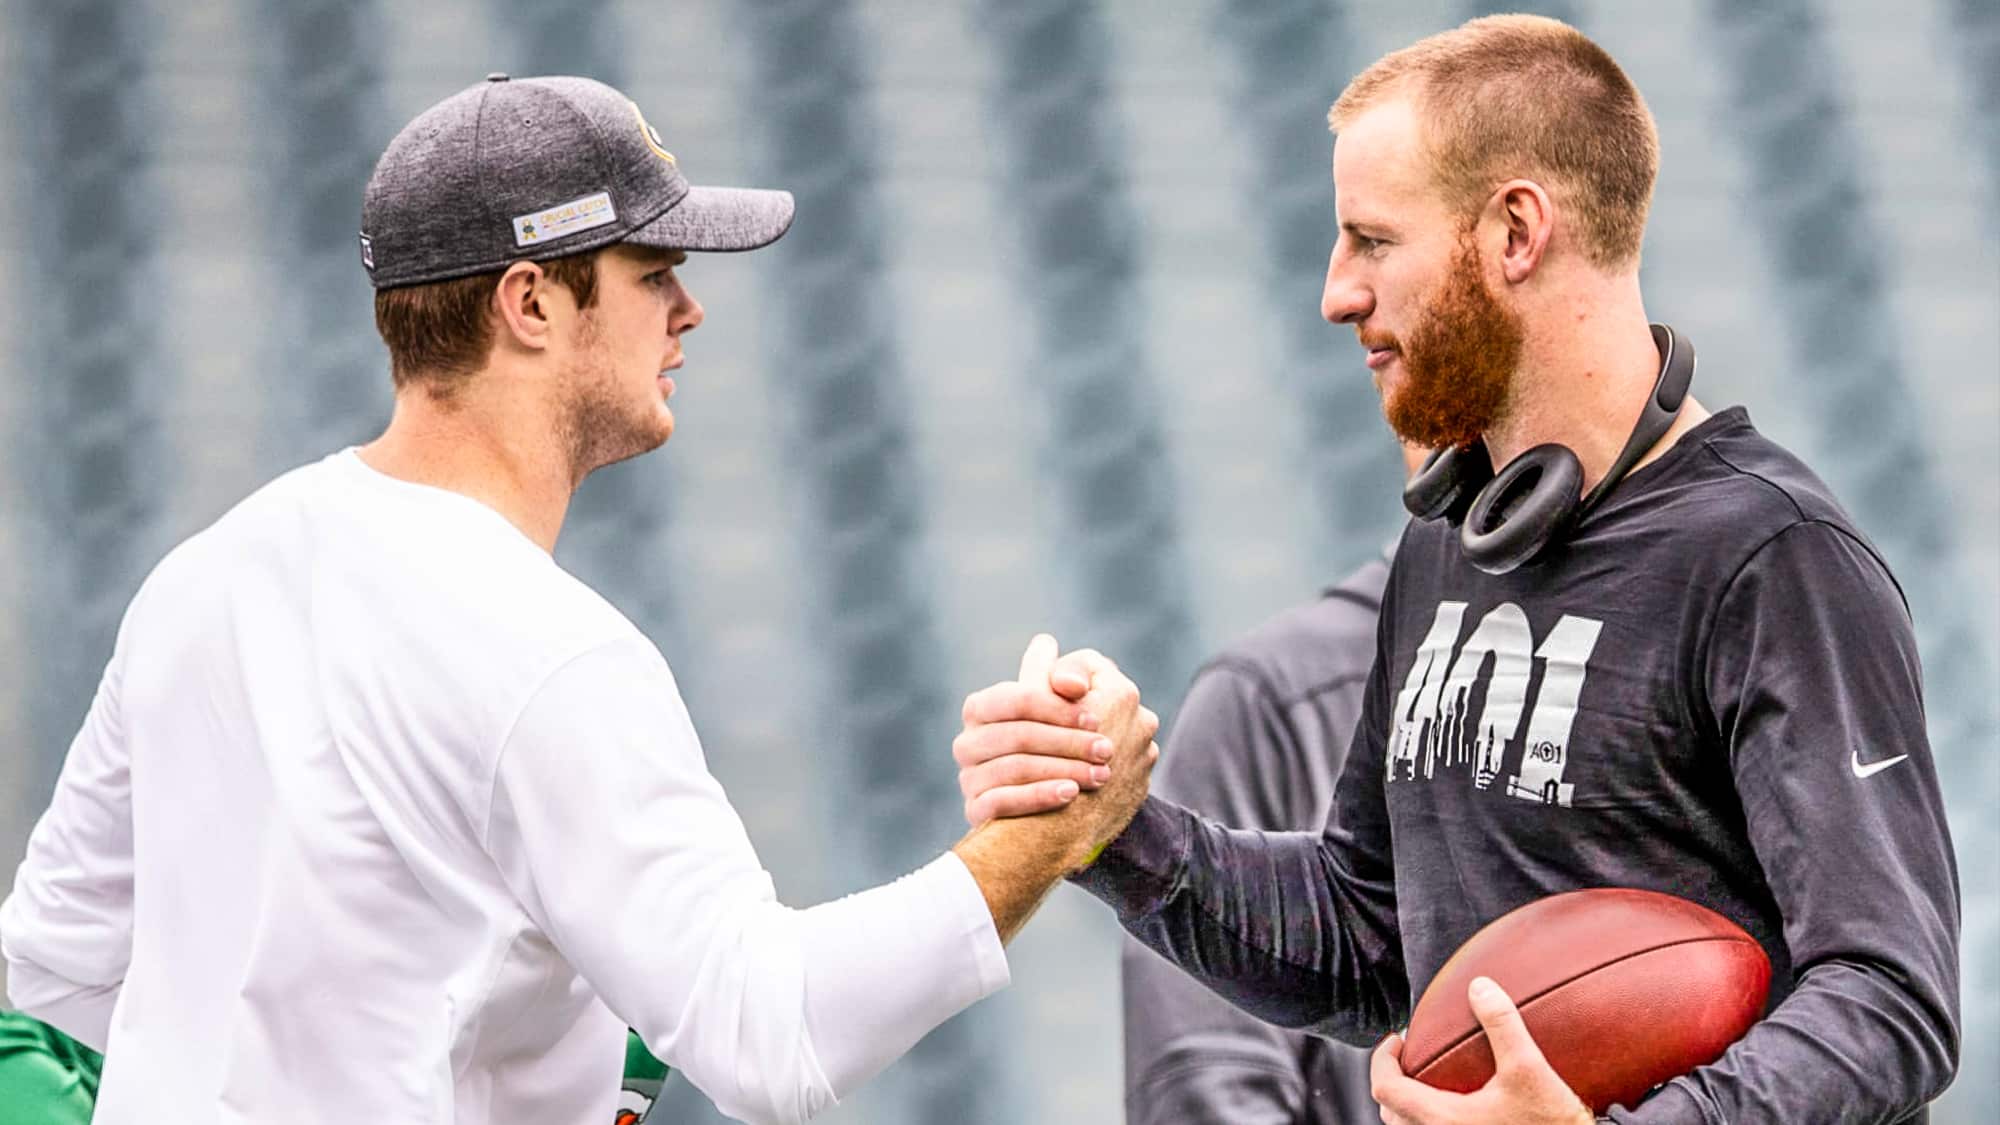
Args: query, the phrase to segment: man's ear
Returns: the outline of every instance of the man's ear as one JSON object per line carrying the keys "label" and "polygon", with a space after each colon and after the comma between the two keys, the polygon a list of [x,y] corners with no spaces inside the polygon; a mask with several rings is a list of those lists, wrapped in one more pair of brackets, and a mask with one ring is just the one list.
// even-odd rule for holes
{"label": "man's ear", "polygon": [[1555,210],[1549,193],[1540,185],[1530,180],[1517,179],[1501,184],[1493,198],[1493,206],[1507,236],[1500,263],[1505,277],[1510,284],[1525,282],[1539,268],[1547,251],[1555,223]]}
{"label": "man's ear", "polygon": [[538,264],[520,260],[508,267],[497,284],[494,296],[500,320],[499,345],[531,351],[547,349],[553,337],[552,316],[561,314],[559,292],[566,295],[566,291],[552,281]]}

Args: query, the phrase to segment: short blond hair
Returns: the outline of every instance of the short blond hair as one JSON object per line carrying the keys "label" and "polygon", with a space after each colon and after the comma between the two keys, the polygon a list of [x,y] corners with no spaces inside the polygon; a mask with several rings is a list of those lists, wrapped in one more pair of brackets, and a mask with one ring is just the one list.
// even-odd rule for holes
{"label": "short blond hair", "polygon": [[1447,204],[1468,211],[1478,208],[1500,182],[1519,176],[1539,182],[1576,221],[1576,237],[1586,258],[1607,270],[1636,264],[1659,162],[1657,126],[1637,89],[1608,53],[1570,25],[1546,17],[1513,14],[1479,18],[1382,57],[1351,82],[1329,110],[1329,126],[1337,133],[1362,113],[1394,96],[1411,93],[1426,131],[1425,144]]}

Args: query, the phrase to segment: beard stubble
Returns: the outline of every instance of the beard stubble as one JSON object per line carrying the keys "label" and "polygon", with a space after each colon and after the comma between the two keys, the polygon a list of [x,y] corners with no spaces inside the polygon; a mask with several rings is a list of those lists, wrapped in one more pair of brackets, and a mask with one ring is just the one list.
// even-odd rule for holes
{"label": "beard stubble", "polygon": [[573,482],[580,483],[592,470],[657,449],[667,439],[659,430],[655,414],[644,406],[635,406],[631,393],[620,388],[616,362],[603,340],[602,329],[593,315],[583,318],[577,354],[563,377],[563,399],[557,422],[559,439],[568,456]]}

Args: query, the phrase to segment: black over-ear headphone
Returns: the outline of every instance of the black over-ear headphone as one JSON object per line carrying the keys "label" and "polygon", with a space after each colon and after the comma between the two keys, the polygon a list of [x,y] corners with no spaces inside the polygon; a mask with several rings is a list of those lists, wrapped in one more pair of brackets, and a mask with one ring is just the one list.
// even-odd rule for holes
{"label": "black over-ear headphone", "polygon": [[1414,517],[1427,520],[1444,518],[1459,527],[1464,553],[1475,566],[1489,574],[1505,574],[1533,560],[1605,497],[1640,458],[1669,430],[1681,409],[1695,369],[1693,345],[1663,324],[1652,324],[1651,331],[1661,358],[1661,370],[1635,429],[1604,478],[1581,500],[1582,468],[1574,452],[1557,443],[1545,443],[1521,453],[1495,475],[1484,443],[1436,451],[1404,487],[1404,504]]}

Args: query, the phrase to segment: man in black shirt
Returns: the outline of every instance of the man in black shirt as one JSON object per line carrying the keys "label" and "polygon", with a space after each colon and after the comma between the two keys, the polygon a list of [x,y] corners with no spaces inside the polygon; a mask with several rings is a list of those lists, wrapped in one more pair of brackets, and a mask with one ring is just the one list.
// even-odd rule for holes
{"label": "man in black shirt", "polygon": [[[1527,454],[1547,470],[1532,502],[1408,527],[1385,591],[1376,659],[1331,816],[1322,835],[1233,832],[1155,798],[1076,881],[1111,905],[1128,931],[1212,989],[1267,1020],[1365,1044],[1398,1027],[1444,960],[1486,922],[1535,899],[1578,888],[1625,885],[1677,894],[1723,913],[1758,938],[1773,962],[1767,1014],[1718,1060],[1609,1115],[1628,1123],[1921,1122],[1958,1061],[1958,897],[1956,870],[1925,728],[1913,625],[1889,569],[1810,470],[1758,433],[1740,408],[1712,414],[1669,387],[1687,374],[1687,342],[1647,327],[1637,260],[1659,151],[1650,113],[1615,61],[1570,27],[1530,16],[1483,18],[1385,57],[1349,85],[1332,111],[1340,229],[1322,303],[1328,320],[1354,325],[1397,433],[1498,469]],[[1503,1075],[1473,1095],[1444,1094],[1402,1076],[1393,1033],[1377,1049],[1374,1092],[1390,1123],[1590,1121],[1590,1115],[1522,1036],[1511,1002],[1473,990]],[[1015,782],[1034,773],[1003,761],[963,763],[968,813],[1033,810]],[[1551,532],[1541,551],[1492,551],[1494,520]],[[981,702],[968,716],[1027,719]],[[1527,512],[1555,497],[1575,510]]]}

